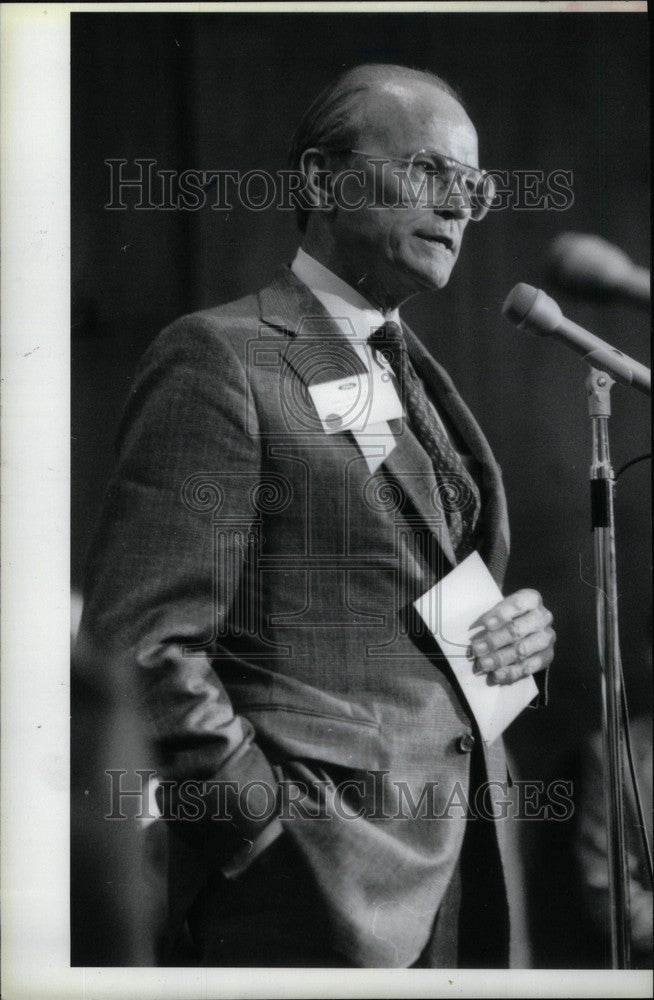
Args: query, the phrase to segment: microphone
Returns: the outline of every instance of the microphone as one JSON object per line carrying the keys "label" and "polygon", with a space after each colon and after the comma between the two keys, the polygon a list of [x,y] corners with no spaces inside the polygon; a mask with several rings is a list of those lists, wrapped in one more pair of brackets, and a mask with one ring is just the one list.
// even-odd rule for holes
{"label": "microphone", "polygon": [[619,382],[630,385],[648,395],[651,391],[651,374],[649,369],[621,352],[608,343],[564,317],[558,304],[541,290],[521,282],[513,288],[507,297],[502,308],[503,315],[520,329],[543,336],[552,336],[561,341],[583,357],[589,364],[610,374]]}
{"label": "microphone", "polygon": [[547,256],[547,277],[560,289],[580,296],[603,301],[607,299],[620,299],[645,308],[650,306],[650,275],[647,268],[636,266],[624,252],[601,237],[571,232],[566,232],[555,238],[550,244]]}

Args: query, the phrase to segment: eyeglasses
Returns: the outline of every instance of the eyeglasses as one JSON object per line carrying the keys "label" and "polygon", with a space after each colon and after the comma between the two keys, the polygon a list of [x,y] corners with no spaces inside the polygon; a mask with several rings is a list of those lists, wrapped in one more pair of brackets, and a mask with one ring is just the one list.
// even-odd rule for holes
{"label": "eyeglasses", "polygon": [[354,148],[341,151],[366,156],[376,160],[406,164],[408,177],[413,189],[408,196],[417,198],[424,195],[435,202],[435,207],[464,207],[470,210],[470,216],[473,221],[479,221],[485,217],[496,192],[495,184],[492,175],[434,150],[422,149],[413,154],[410,158],[383,156]]}

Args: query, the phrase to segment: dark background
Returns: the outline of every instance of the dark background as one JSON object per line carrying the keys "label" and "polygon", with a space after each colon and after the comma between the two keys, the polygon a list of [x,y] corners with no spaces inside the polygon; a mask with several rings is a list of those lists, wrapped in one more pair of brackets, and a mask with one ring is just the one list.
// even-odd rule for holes
{"label": "dark background", "polygon": [[[501,303],[516,281],[544,284],[543,263],[548,240],[564,229],[600,234],[647,266],[649,246],[648,22],[645,14],[343,14],[72,14],[72,473],[72,585],[81,586],[84,558],[113,459],[113,438],[138,358],[159,329],[181,314],[237,297],[266,283],[280,262],[291,262],[299,238],[289,212],[252,212],[236,203],[231,211],[109,211],[109,157],[132,159],[153,158],[161,169],[265,169],[272,173],[285,166],[289,139],[306,105],[339,71],[362,62],[396,62],[430,69],[459,87],[480,135],[482,165],[503,169],[573,170],[575,203],[567,212],[502,211],[469,228],[456,272],[445,291],[407,303],[402,313],[437,359],[446,366],[482,424],[504,470],[511,515],[513,548],[506,593],[521,586],[536,586],[555,615],[558,642],[547,710],[525,712],[508,733],[517,768],[525,778],[574,778],[579,741],[601,722],[594,620],[593,555],[588,509],[589,423],[584,391],[585,366],[562,346],[522,335],[501,319]],[[571,824],[523,825],[536,966],[602,965],[607,954],[594,946],[579,919],[570,853]],[[651,711],[649,462],[627,470],[616,494],[622,648],[631,711]],[[608,303],[588,304],[557,296],[569,316],[647,363],[650,323],[646,313]],[[619,386],[613,390],[612,450],[615,467],[650,449],[649,403],[635,391]]]}

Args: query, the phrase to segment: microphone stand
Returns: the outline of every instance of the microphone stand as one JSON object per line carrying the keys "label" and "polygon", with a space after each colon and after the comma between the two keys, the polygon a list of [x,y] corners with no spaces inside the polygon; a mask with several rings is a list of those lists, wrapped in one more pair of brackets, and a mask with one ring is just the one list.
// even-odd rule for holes
{"label": "microphone stand", "polygon": [[601,668],[604,789],[607,829],[607,849],[612,955],[612,969],[628,969],[630,965],[630,916],[629,877],[624,820],[623,768],[622,679],[618,625],[618,601],[614,512],[614,478],[609,449],[608,421],[611,414],[610,391],[615,382],[607,372],[592,367],[592,352],[586,359],[591,363],[591,369],[585,381],[592,428],[592,462],[590,472],[592,529],[594,538],[597,601],[596,606],[599,655]]}

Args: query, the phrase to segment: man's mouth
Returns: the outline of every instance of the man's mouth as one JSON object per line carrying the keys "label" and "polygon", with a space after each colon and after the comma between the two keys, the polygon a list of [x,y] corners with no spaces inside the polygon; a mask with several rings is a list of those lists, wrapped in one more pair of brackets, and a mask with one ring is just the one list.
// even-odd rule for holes
{"label": "man's mouth", "polygon": [[453,253],[454,249],[454,242],[450,237],[443,235],[422,234],[417,234],[420,239],[433,245],[438,246],[450,253]]}

